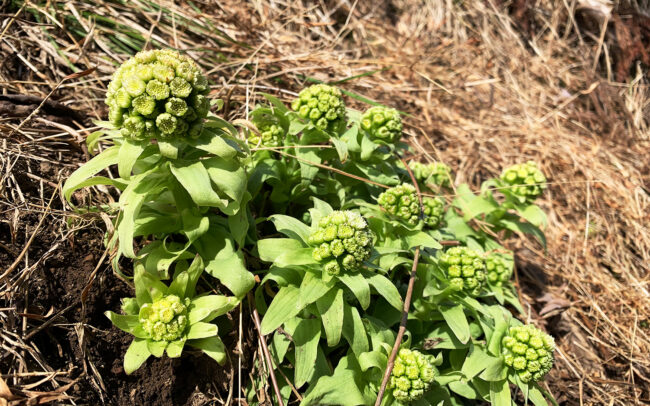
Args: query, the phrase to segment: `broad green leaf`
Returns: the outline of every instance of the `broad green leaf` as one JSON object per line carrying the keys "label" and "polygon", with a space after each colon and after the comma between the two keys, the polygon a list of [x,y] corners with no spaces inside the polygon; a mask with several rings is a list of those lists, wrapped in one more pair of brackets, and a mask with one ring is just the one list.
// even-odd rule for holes
{"label": "broad green leaf", "polygon": [[470,330],[462,305],[455,305],[450,307],[441,305],[439,309],[445,320],[458,339],[462,343],[467,343],[470,338]]}
{"label": "broad green leaf", "polygon": [[180,357],[183,349],[186,342],[186,340],[178,340],[174,341],[168,343],[166,350],[167,356],[171,358],[176,358]]}
{"label": "broad green leaf", "polygon": [[197,323],[190,325],[189,329],[187,333],[187,340],[207,338],[214,336],[218,334],[218,329],[216,325],[209,323],[201,322],[197,322]]}
{"label": "broad green leaf", "polygon": [[424,232],[420,231],[409,231],[404,234],[404,240],[407,244],[407,248],[412,248],[420,246],[422,247],[436,249],[442,249],[442,246],[432,237],[428,234]]}
{"label": "broad green leaf", "polygon": [[169,342],[165,341],[154,341],[150,339],[148,340],[147,341],[147,347],[149,351],[154,357],[158,358],[162,357],[166,348]]}
{"label": "broad green leaf", "polygon": [[140,323],[137,315],[123,315],[115,313],[111,311],[104,312],[105,314],[111,321],[115,326],[124,331],[133,335],[138,338],[142,338],[145,339],[149,337],[148,333],[145,332]]}
{"label": "broad green leaf", "polygon": [[304,245],[297,240],[289,238],[270,238],[268,239],[259,240],[257,244],[258,252],[261,260],[269,262],[275,262],[277,258],[288,253],[303,249]]}
{"label": "broad green leaf", "polygon": [[187,163],[175,162],[170,165],[171,172],[179,182],[191,196],[193,201],[199,206],[203,206],[223,208],[229,203],[224,200],[214,191],[209,174],[202,162]]}
{"label": "broad green leaf", "polygon": [[197,297],[192,299],[188,308],[188,321],[190,325],[194,324],[200,321],[210,321],[215,318],[228,312],[237,306],[238,302],[235,298],[221,295],[210,295]]}
{"label": "broad green leaf", "polygon": [[244,169],[237,160],[218,158],[220,157],[217,157],[202,161],[212,181],[218,188],[222,192],[236,202],[241,202],[247,185],[247,180],[246,173]]}
{"label": "broad green leaf", "polygon": [[299,240],[306,244],[308,244],[309,237],[311,233],[310,228],[300,220],[286,215],[272,215],[268,219],[273,222],[278,232],[279,232],[293,239]]}
{"label": "broad green leaf", "polygon": [[311,216],[312,222],[312,228],[319,222],[321,218],[326,216],[333,212],[331,205],[324,201],[312,196],[311,198],[314,203],[314,207],[309,210]]}
{"label": "broad green leaf", "polygon": [[131,140],[125,138],[119,150],[118,159],[118,172],[120,177],[126,180],[130,178],[133,167],[145,148],[145,144],[144,143]]}
{"label": "broad green leaf", "polygon": [[363,275],[370,285],[383,297],[384,297],[389,304],[399,311],[403,310],[403,302],[400,293],[391,281],[382,275],[372,272],[363,272]]}
{"label": "broad green leaf", "polygon": [[147,344],[147,340],[138,338],[134,338],[131,344],[127,350],[124,357],[124,363],[123,363],[126,374],[131,374],[141,366],[151,355],[148,349]]}
{"label": "broad green leaf", "polygon": [[519,206],[517,208],[518,213],[525,219],[532,224],[537,227],[546,227],[547,223],[547,217],[545,212],[537,205],[532,204],[527,206],[522,210]]}
{"label": "broad green leaf", "polygon": [[[467,379],[470,380],[483,371],[495,358],[490,356],[479,347],[475,345],[472,349],[467,358],[466,358],[461,370]],[[496,360],[500,361],[499,359]]]}
{"label": "broad green leaf", "polygon": [[362,274],[358,273],[342,273],[337,276],[339,280],[343,282],[354,294],[358,300],[361,306],[364,310],[367,309],[370,304],[370,288],[368,283]]}
{"label": "broad green leaf", "polygon": [[480,399],[480,394],[471,385],[466,382],[462,381],[453,381],[448,384],[449,389],[458,394],[468,399]]}
{"label": "broad green leaf", "polygon": [[545,391],[541,389],[538,383],[531,383],[528,387],[528,398],[532,401],[535,406],[548,406],[548,402],[547,402],[546,398],[548,398],[554,406],[558,406],[558,405],[554,398]]}
{"label": "broad green leaf", "polygon": [[300,404],[301,406],[322,405],[341,405],[350,406],[365,405],[369,403],[364,397],[355,379],[358,376],[356,371],[344,368],[339,364],[332,376],[324,376],[319,379],[311,390],[309,391]]}
{"label": "broad green leaf", "polygon": [[298,388],[311,379],[314,370],[314,366],[317,356],[318,342],[321,332],[320,325],[320,321],[316,319],[301,319],[293,334],[295,350],[295,374],[294,379],[296,387]]}
{"label": "broad green leaf", "polygon": [[169,288],[156,277],[145,271],[144,267],[140,264],[136,264],[134,271],[134,282],[136,294],[136,299],[139,305],[141,306],[146,303],[150,303],[166,294]]}
{"label": "broad green leaf", "polygon": [[318,312],[320,313],[327,340],[328,346],[332,347],[339,343],[341,336],[343,326],[344,310],[343,289],[333,289],[316,301]]}
{"label": "broad green leaf", "polygon": [[539,228],[534,225],[530,223],[526,223],[513,220],[506,218],[502,218],[499,222],[502,226],[517,233],[522,234],[529,234],[537,238],[544,248],[546,249],[546,238],[543,232]]}
{"label": "broad green leaf", "polygon": [[373,350],[375,351],[365,352],[359,356],[359,363],[361,367],[362,371],[366,371],[371,368],[376,368],[381,371],[385,370],[387,365],[388,359],[387,355],[381,351],[377,350]]}
{"label": "broad green leaf", "polygon": [[363,353],[368,351],[368,340],[363,323],[357,309],[344,302],[344,308],[343,335],[347,340],[355,355],[359,356]]}
{"label": "broad green leaf", "polygon": [[363,133],[361,140],[361,155],[360,153],[361,160],[366,161],[371,157],[378,146],[369,138],[367,134]]}
{"label": "broad green leaf", "polygon": [[[348,152],[347,143],[342,140],[335,137],[331,137],[330,140],[334,146],[338,154],[340,162],[344,162],[347,160],[348,156]],[[352,131],[352,130],[357,127],[354,127],[347,131],[349,132]]]}
{"label": "broad green leaf", "polygon": [[261,331],[262,335],[267,335],[283,324],[282,323],[298,314],[302,309],[299,304],[299,298],[301,294],[300,289],[293,286],[287,286],[281,288],[275,296],[264,317],[261,323]]}
{"label": "broad green leaf", "polygon": [[235,215],[228,216],[228,224],[230,232],[233,238],[239,247],[242,247],[244,244],[246,236],[249,230],[249,219],[250,215],[248,206],[247,205],[250,197],[251,196],[247,194],[244,199],[241,203],[242,207]]}
{"label": "broad green leaf", "polygon": [[119,146],[112,146],[93,158],[75,171],[69,176],[62,189],[64,196],[69,203],[73,192],[81,187],[82,184],[88,179],[109,166],[117,164],[119,151]]}
{"label": "broad green leaf", "polygon": [[500,357],[493,357],[487,365],[485,369],[479,376],[482,379],[486,381],[496,381],[505,380],[507,377],[507,368],[502,358]]}
{"label": "broad green leaf", "polygon": [[320,277],[311,272],[306,272],[300,287],[301,293],[299,300],[299,306],[303,308],[310,304],[315,302],[332,289],[331,283],[327,284],[322,281]]}
{"label": "broad green leaf", "polygon": [[218,228],[212,227],[210,231],[197,240],[194,245],[205,263],[205,270],[211,275],[216,278],[234,294],[237,298],[241,298],[255,285],[255,280],[252,274],[245,267],[242,253],[236,250],[233,241],[227,237],[226,233]]}
{"label": "broad green leaf", "polygon": [[193,347],[200,349],[205,353],[216,361],[221,365],[224,365],[227,357],[226,349],[221,339],[217,336],[188,341],[187,344]]}
{"label": "broad green leaf", "polygon": [[[512,402],[510,388],[507,380],[498,381],[490,382],[490,401],[492,405],[497,406],[511,406],[514,404]],[[547,404],[544,400],[543,406],[547,406]],[[541,404],[536,406],[542,406]]]}
{"label": "broad green leaf", "polygon": [[225,159],[232,159],[237,155],[238,151],[220,136],[212,132],[208,134],[206,131],[206,134],[195,140],[189,140],[188,143],[196,148]]}

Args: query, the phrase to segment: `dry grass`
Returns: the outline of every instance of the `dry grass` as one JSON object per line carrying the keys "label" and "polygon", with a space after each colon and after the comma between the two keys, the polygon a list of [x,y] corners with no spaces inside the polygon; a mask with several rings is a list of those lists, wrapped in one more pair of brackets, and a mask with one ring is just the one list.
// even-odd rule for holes
{"label": "dry grass", "polygon": [[[560,401],[570,405],[629,405],[650,403],[650,199],[650,102],[647,75],[639,68],[636,76],[623,83],[611,81],[611,50],[604,35],[582,32],[567,1],[537,0],[523,33],[499,1],[472,2],[399,0],[391,2],[271,2],[253,1],[245,5],[237,1],[176,6],[163,0],[165,11],[139,0],[128,3],[72,1],[25,6],[13,19],[6,13],[0,28],[0,47],[3,57],[0,82],[3,93],[45,96],[69,73],[97,67],[90,75],[65,81],[52,97],[86,116],[86,123],[52,118],[45,108],[27,122],[2,114],[0,132],[14,136],[2,139],[3,212],[17,213],[11,229],[26,233],[20,219],[43,210],[62,175],[85,160],[80,143],[89,132],[90,120],[106,117],[102,94],[116,63],[143,46],[170,46],[184,50],[203,65],[214,83],[212,95],[226,99],[229,119],[244,117],[257,100],[256,91],[274,92],[288,100],[292,93],[277,88],[299,90],[308,78],[339,83],[342,88],[405,111],[410,138],[423,159],[440,159],[451,165],[458,175],[456,181],[475,184],[509,164],[529,159],[538,161],[552,183],[541,204],[549,214],[547,251],[527,239],[516,242],[519,276],[531,319],[553,332],[559,343],[557,365],[547,383]],[[39,179],[41,190],[38,201],[25,200],[12,172],[20,160],[55,166],[54,177]],[[0,289],[11,288],[40,261],[33,257],[26,267],[21,261],[10,280],[0,281]],[[12,339],[7,331],[3,347],[18,341],[31,349],[19,330]],[[5,372],[17,388],[24,383],[13,369]],[[1,247],[16,256],[24,247]],[[5,290],[5,300],[22,292]],[[122,24],[114,27],[101,16]]]}

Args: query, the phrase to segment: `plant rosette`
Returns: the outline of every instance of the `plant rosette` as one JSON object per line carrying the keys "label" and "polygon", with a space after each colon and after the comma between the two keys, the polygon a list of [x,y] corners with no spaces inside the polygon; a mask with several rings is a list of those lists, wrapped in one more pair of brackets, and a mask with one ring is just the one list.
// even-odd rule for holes
{"label": "plant rosette", "polygon": [[234,308],[237,303],[236,298],[218,295],[195,295],[195,285],[203,269],[203,261],[197,256],[188,269],[177,273],[169,286],[145,271],[143,266],[136,265],[134,279],[136,297],[123,299],[122,315],[107,310],[106,315],[116,327],[135,336],[124,357],[124,369],[127,374],[134,372],[151,356],[162,357],[165,352],[169,358],[179,358],[185,345],[200,349],[223,366],[226,360],[226,351],[223,343],[219,337],[217,326],[209,322]]}

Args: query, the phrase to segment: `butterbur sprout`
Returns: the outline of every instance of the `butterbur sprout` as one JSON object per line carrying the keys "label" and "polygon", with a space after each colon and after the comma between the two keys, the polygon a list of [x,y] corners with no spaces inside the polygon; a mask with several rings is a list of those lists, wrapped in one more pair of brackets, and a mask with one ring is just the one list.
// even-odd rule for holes
{"label": "butterbur sprout", "polygon": [[508,260],[507,255],[497,252],[489,253],[485,258],[485,263],[488,282],[495,286],[502,286],[509,281],[513,273],[513,262]]}
{"label": "butterbur sprout", "polygon": [[535,325],[528,325],[511,327],[502,340],[502,352],[504,359],[504,363],[514,371],[524,383],[539,381],[549,372],[553,365],[554,361],[553,353],[555,349],[554,339],[534,326]]}
{"label": "butterbur sprout", "polygon": [[203,121],[209,110],[209,102],[205,95],[209,92],[207,80],[198,67],[191,59],[172,50],[153,50],[140,52],[120,66],[109,84],[105,102],[109,107],[109,121],[127,138],[139,140],[173,137],[196,137],[200,135]]}
{"label": "butterbur sprout", "polygon": [[476,296],[480,293],[486,278],[484,261],[478,253],[466,247],[451,247],[440,258],[438,264],[448,278],[450,286],[457,291],[462,291],[472,296]]}
{"label": "butterbur sprout", "polygon": [[407,404],[422,398],[429,389],[434,380],[436,370],[431,360],[431,356],[424,354],[416,350],[403,349],[399,350],[398,356],[396,357],[394,367],[391,373],[388,388],[391,392],[397,401]]}
{"label": "butterbur sprout", "polygon": [[520,198],[521,201],[531,202],[540,196],[546,188],[546,178],[533,160],[522,164],[516,164],[505,169],[500,177],[501,181],[507,186],[510,193]]}
{"label": "butterbur sprout", "polygon": [[335,211],[319,220],[316,230],[309,237],[309,244],[314,247],[312,256],[316,260],[322,263],[326,272],[332,275],[337,275],[343,270],[351,272],[357,271],[363,261],[369,258],[372,247],[372,235],[365,220],[360,214],[350,211]]}
{"label": "butterbur sprout", "polygon": [[440,226],[442,222],[444,214],[444,210],[445,202],[441,198],[437,198],[423,197],[423,207],[424,221],[427,226],[431,228],[436,228]]}
{"label": "butterbur sprout", "polygon": [[420,221],[420,206],[415,187],[409,184],[403,184],[387,190],[381,194],[378,199],[378,203],[382,209],[391,215],[396,217],[408,224],[415,227]]}
{"label": "butterbur sprout", "polygon": [[441,187],[445,187],[449,188],[451,185],[450,178],[451,180],[451,168],[443,162],[434,162],[425,164],[415,161],[409,163],[409,166],[412,171],[415,178],[420,182],[427,184],[434,184]]}
{"label": "butterbur sprout", "polygon": [[401,138],[403,126],[399,112],[396,109],[378,106],[374,106],[367,110],[363,115],[361,121],[361,128],[367,132],[373,140],[380,140],[389,143],[396,143]]}
{"label": "butterbur sprout", "polygon": [[346,113],[345,106],[341,91],[338,88],[323,84],[317,84],[303,89],[299,94],[298,98],[294,100],[291,106],[293,110],[297,112],[299,116],[310,121],[319,129],[324,130],[335,131],[338,125],[345,120]]}

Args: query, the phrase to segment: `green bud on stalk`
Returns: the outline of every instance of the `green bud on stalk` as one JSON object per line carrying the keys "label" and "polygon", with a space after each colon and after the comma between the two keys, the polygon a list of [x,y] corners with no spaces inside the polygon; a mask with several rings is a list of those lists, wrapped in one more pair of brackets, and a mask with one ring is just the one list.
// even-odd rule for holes
{"label": "green bud on stalk", "polygon": [[322,263],[326,272],[332,275],[337,275],[343,270],[350,272],[356,272],[364,261],[369,258],[373,246],[372,235],[365,220],[360,214],[350,211],[335,211],[319,220],[316,231],[309,236],[309,244],[314,246],[312,255],[315,260]]}
{"label": "green bud on stalk", "polygon": [[297,112],[300,117],[310,120],[316,127],[322,130],[335,131],[339,124],[345,120],[346,111],[342,93],[338,88],[323,84],[316,84],[304,89],[299,93],[299,97],[293,101],[291,106],[293,110]]}
{"label": "green bud on stalk", "polygon": [[540,330],[533,325],[528,325],[511,327],[506,335],[502,340],[502,352],[504,359],[504,363],[514,371],[524,383],[539,381],[549,372],[553,365],[554,361],[553,353],[555,349],[554,339],[549,335]]}
{"label": "green bud on stalk", "polygon": [[507,259],[506,255],[501,253],[494,252],[489,254],[485,257],[485,263],[488,282],[495,286],[501,286],[509,281],[513,273],[513,263]]}
{"label": "green bud on stalk", "polygon": [[202,123],[209,110],[209,102],[205,96],[209,92],[207,80],[200,71],[198,66],[191,59],[172,50],[154,50],[140,52],[120,66],[113,76],[109,85],[105,101],[109,108],[109,121],[127,138],[141,140],[163,137],[197,137],[200,133]]}
{"label": "green bud on stalk", "polygon": [[376,106],[367,110],[363,115],[361,119],[361,128],[367,132],[373,140],[380,140],[389,143],[396,143],[401,138],[403,126],[399,113],[396,109]]}
{"label": "green bud on stalk", "polygon": [[443,270],[447,277],[451,287],[458,291],[463,291],[472,296],[480,294],[482,288],[486,278],[484,261],[478,253],[466,247],[451,247],[440,257],[438,265]]}
{"label": "green bud on stalk", "polygon": [[546,187],[546,178],[533,160],[522,164],[517,164],[509,167],[504,170],[500,177],[501,181],[507,186],[510,193],[527,202],[532,202],[541,195]]}
{"label": "green bud on stalk", "polygon": [[434,380],[436,370],[431,359],[431,356],[423,354],[416,350],[403,349],[399,350],[398,356],[396,357],[394,367],[391,373],[388,388],[391,392],[396,400],[402,403],[409,403],[420,399],[429,389]]}
{"label": "green bud on stalk", "polygon": [[447,165],[441,162],[436,162],[425,164],[418,162],[410,162],[409,165],[415,177],[418,181],[426,184],[430,183],[441,187],[445,187],[449,188],[451,184],[450,180],[451,178],[451,168]]}

